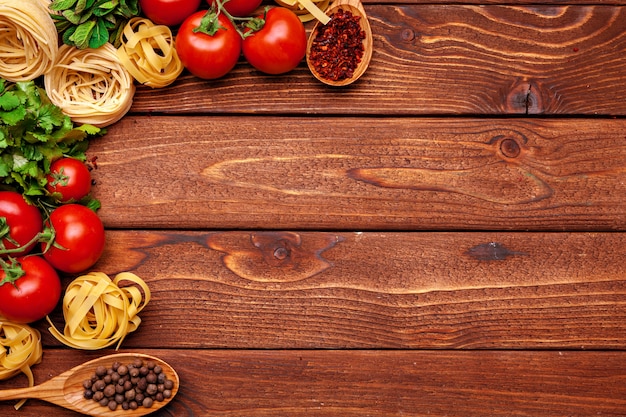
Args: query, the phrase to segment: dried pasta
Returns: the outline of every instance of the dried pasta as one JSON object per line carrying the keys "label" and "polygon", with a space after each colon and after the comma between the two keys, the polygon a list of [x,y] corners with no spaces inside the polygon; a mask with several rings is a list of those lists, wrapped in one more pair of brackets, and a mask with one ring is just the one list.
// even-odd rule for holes
{"label": "dried pasta", "polygon": [[[0,316],[0,380],[8,379],[20,373],[24,373],[28,377],[29,386],[34,386],[34,378],[30,367],[41,362],[43,354],[41,335],[39,331],[25,324],[20,324],[9,322]],[[26,400],[21,400],[15,406],[16,410],[20,408]]]}
{"label": "dried pasta", "polygon": [[165,87],[175,81],[182,72],[184,68],[174,47],[174,38],[169,27],[162,25],[156,25],[147,18],[134,17],[126,25],[122,34],[121,44],[117,51],[118,57],[123,65],[139,83],[155,88]]}
{"label": "dried pasta", "polygon": [[51,70],[57,58],[58,52],[58,34],[53,21],[48,12],[47,8],[41,0],[0,0],[0,77],[13,82],[33,80]]}
{"label": "dried pasta", "polygon": [[[48,317],[49,330],[56,339],[70,347],[87,350],[97,350],[117,344],[116,349],[119,348],[126,335],[136,330],[142,321],[138,314],[150,300],[151,295],[148,287],[144,281],[136,275],[129,272],[122,272],[113,279],[101,272],[91,272],[75,279],[67,288],[62,303],[63,313],[65,320],[64,333],[59,332]],[[121,287],[117,285],[122,281],[128,281],[137,285]]]}
{"label": "dried pasta", "polygon": [[296,14],[303,23],[316,19],[326,25],[331,18],[323,12],[329,7],[330,0],[275,0],[279,5],[288,8]]}
{"label": "dried pasta", "polygon": [[135,91],[134,80],[118,59],[115,47],[111,43],[107,43],[101,47],[96,49],[87,48],[82,50],[68,45],[61,45],[58,58],[54,67],[44,75],[44,86],[47,94],[52,102],[57,106],[76,123],[85,123],[100,127],[104,127],[114,123],[121,119],[131,107]]}

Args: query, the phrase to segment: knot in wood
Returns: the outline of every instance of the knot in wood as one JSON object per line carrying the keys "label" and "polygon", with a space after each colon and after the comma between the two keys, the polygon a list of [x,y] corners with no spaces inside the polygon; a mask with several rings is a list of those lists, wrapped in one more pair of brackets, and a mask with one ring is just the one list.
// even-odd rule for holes
{"label": "knot in wood", "polygon": [[411,41],[415,39],[415,32],[411,29],[407,29],[409,28],[402,30],[401,36],[403,41]]}
{"label": "knot in wood", "polygon": [[514,158],[518,157],[521,151],[521,147],[514,139],[510,138],[505,138],[500,143],[500,150],[503,155],[508,158]]}
{"label": "knot in wood", "polygon": [[511,86],[506,98],[506,111],[510,113],[525,114],[539,114],[545,112],[545,104],[542,95],[540,86],[536,82],[522,81],[521,82],[517,82]]}
{"label": "knot in wood", "polygon": [[279,247],[274,250],[274,257],[279,260],[283,260],[289,257],[290,255],[290,251],[285,247]]}

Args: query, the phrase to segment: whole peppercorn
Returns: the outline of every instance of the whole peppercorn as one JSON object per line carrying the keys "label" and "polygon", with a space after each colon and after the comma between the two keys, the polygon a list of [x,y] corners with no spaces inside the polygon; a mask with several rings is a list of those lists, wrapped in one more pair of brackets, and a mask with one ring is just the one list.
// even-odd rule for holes
{"label": "whole peppercorn", "polygon": [[152,384],[157,382],[157,376],[154,372],[150,372],[147,376],[146,374],[146,378],[145,378],[147,382]]}
{"label": "whole peppercorn", "polygon": [[103,392],[105,396],[106,397],[110,397],[114,396],[116,392],[115,389],[115,385],[110,384],[106,386]]}
{"label": "whole peppercorn", "polygon": [[117,373],[122,376],[126,375],[128,372],[128,367],[124,365],[119,365],[117,369]]}
{"label": "whole peppercorn", "polygon": [[125,392],[125,399],[129,401],[134,400],[136,395],[136,391],[134,389],[130,389]]}
{"label": "whole peppercorn", "polygon": [[107,368],[103,366],[98,366],[96,369],[95,374],[99,377],[103,377],[107,372]]}

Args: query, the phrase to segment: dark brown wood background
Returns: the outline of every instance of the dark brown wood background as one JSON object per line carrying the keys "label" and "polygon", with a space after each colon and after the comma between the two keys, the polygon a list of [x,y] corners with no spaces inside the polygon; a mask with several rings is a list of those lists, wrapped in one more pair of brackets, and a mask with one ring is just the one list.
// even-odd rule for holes
{"label": "dark brown wood background", "polygon": [[[315,81],[304,64],[284,76],[264,76],[241,61],[232,73],[219,81],[203,81],[186,74],[161,91],[139,86],[131,113],[90,146],[90,157],[97,157],[95,196],[102,200],[101,216],[108,230],[106,252],[94,269],[113,274],[130,270],[145,279],[154,294],[138,331],[125,340],[122,350],[155,354],[172,363],[181,375],[181,391],[173,404],[155,416],[598,416],[626,416],[626,207],[626,5],[618,1],[518,2],[508,5],[483,0],[461,4],[365,1],[374,35],[374,54],[368,73],[350,88],[334,89]],[[48,334],[45,323],[39,323],[45,342],[44,361],[34,369],[37,383],[102,352],[82,352],[64,348]],[[18,412],[20,416],[71,416],[75,414],[32,400]],[[0,388],[24,385],[25,377],[0,382]],[[9,403],[1,403],[0,415],[18,415]],[[57,310],[51,317],[61,326],[62,314]]]}

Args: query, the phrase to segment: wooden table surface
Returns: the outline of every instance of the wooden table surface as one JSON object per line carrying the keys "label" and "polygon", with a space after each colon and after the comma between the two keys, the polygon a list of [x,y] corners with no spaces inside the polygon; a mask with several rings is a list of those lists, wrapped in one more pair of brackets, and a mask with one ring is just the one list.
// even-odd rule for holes
{"label": "wooden table surface", "polygon": [[[126,338],[120,351],[154,354],[173,364],[181,377],[181,389],[173,402],[154,416],[340,416],[626,416],[626,2],[583,0],[505,3],[489,0],[462,3],[373,0],[364,2],[374,34],[374,53],[369,71],[353,86],[334,90],[314,79],[304,63],[286,76],[263,76],[242,60],[231,74],[217,81],[203,81],[186,73],[170,87],[158,90],[139,86],[131,112],[90,145],[89,156],[97,158],[94,195],[102,201],[101,216],[108,230],[106,252],[93,269],[112,275],[129,270],[143,278],[153,291],[139,330]],[[57,343],[42,322],[36,324],[44,338],[44,360],[33,368],[37,384],[85,360],[115,352],[74,350]],[[0,415],[67,417],[77,414],[33,399],[16,413],[11,402],[0,403]],[[26,385],[25,377],[0,382],[0,389]],[[59,309],[51,317],[62,323]]]}

